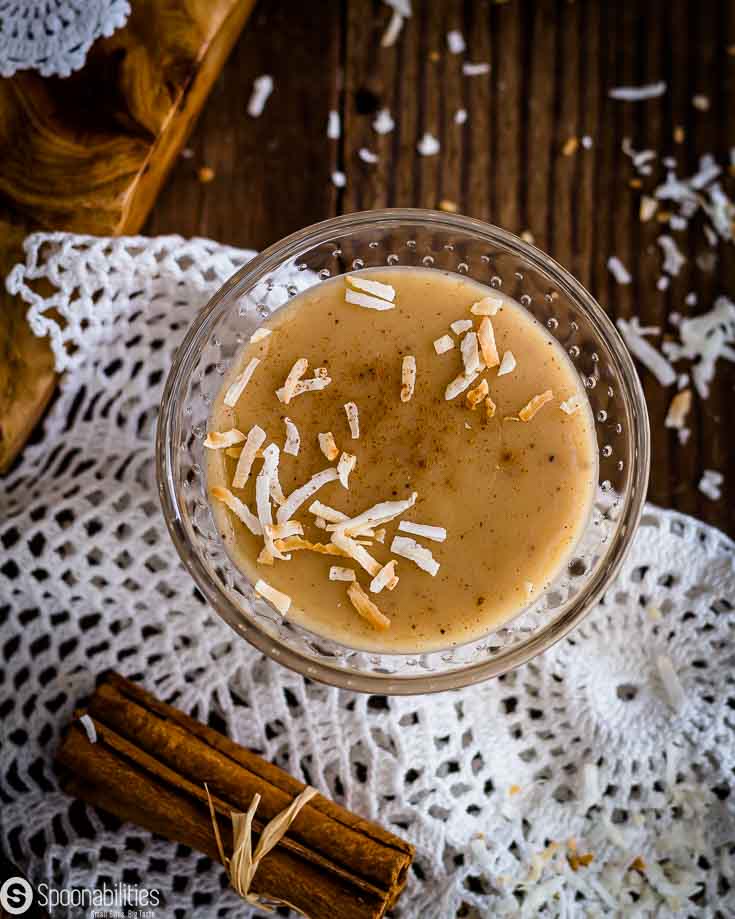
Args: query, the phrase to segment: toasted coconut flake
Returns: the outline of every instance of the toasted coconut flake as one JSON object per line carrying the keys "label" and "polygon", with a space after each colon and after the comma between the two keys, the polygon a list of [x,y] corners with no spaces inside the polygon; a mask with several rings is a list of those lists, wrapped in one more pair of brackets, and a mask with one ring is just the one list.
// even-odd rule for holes
{"label": "toasted coconut flake", "polygon": [[234,381],[225,394],[224,402],[230,409],[237,405],[238,400],[243,393],[257,367],[260,362],[257,357],[253,357],[248,361],[248,365],[239,376],[236,377]]}
{"label": "toasted coconut flake", "polygon": [[389,302],[393,303],[395,299],[395,288],[390,285],[364,277],[351,275],[347,275],[345,279],[350,288],[354,290],[359,291]]}
{"label": "toasted coconut flake", "polygon": [[472,304],[470,308],[470,312],[475,315],[486,316],[494,316],[503,305],[503,299],[499,297],[490,295]]}
{"label": "toasted coconut flake", "polygon": [[660,655],[656,657],[656,664],[658,672],[666,694],[667,700],[671,708],[677,712],[681,711],[686,701],[686,695],[670,658],[664,655]]}
{"label": "toasted coconut flake", "polygon": [[382,567],[372,580],[369,586],[370,593],[379,593],[395,578],[395,567],[397,563],[395,560],[391,560]]}
{"label": "toasted coconut flake", "polygon": [[401,376],[402,382],[400,397],[402,402],[407,403],[412,397],[414,392],[416,376],[416,358],[412,355],[403,356],[402,363],[402,372]]}
{"label": "toasted coconut flake", "polygon": [[517,362],[513,353],[514,352],[508,350],[504,352],[497,374],[499,376],[503,376],[512,372],[517,367]]}
{"label": "toasted coconut flake", "polygon": [[473,320],[469,319],[459,319],[450,323],[450,328],[455,334],[459,336],[473,328]]}
{"label": "toasted coconut flake", "polygon": [[[256,479],[256,501],[257,515],[262,528],[266,551],[271,557],[288,561],[288,557],[275,547],[274,542],[269,532],[269,528],[273,523],[270,499],[271,493],[272,481],[276,473],[280,457],[279,449],[276,444],[271,444],[264,450],[263,459],[263,465]],[[292,513],[283,517],[283,521],[291,519]]]}
{"label": "toasted coconut flake", "polygon": [[321,451],[330,462],[336,459],[340,452],[333,435],[332,432],[318,433],[318,442]]}
{"label": "toasted coconut flake", "polygon": [[349,476],[356,466],[357,458],[354,454],[343,452],[340,457],[337,467],[337,471],[340,483],[345,489],[349,489]]}
{"label": "toasted coconut flake", "polygon": [[367,527],[372,528],[389,522],[402,514],[414,505],[418,496],[417,492],[413,492],[410,498],[400,501],[387,501],[376,504],[355,517],[331,525],[327,528],[332,532],[353,535],[362,531]]}
{"label": "toasted coconut flake", "polygon": [[256,560],[256,564],[261,565],[273,566],[274,562],[274,558],[271,552],[264,546],[261,550]]}
{"label": "toasted coconut flake", "polygon": [[275,546],[279,551],[288,552],[299,551],[303,550],[310,551],[320,554],[345,558],[352,557],[346,552],[333,543],[324,544],[322,543],[314,543],[298,535],[294,535],[284,539],[279,539],[275,541]]}
{"label": "toasted coconut flake", "polygon": [[519,412],[518,416],[521,421],[526,422],[530,421],[544,405],[553,399],[553,391],[549,389],[542,393],[533,397]]}
{"label": "toasted coconut flake", "polygon": [[256,343],[263,340],[268,337],[272,334],[272,330],[265,327],[260,327],[253,332],[249,339],[250,343]]}
{"label": "toasted coconut flake", "polygon": [[478,332],[478,339],[484,362],[487,367],[491,368],[499,364],[499,357],[496,344],[494,330],[490,318],[486,316],[481,321]]}
{"label": "toasted coconut flake", "polygon": [[286,616],[291,604],[291,597],[274,588],[262,579],[256,582],[254,588],[256,593],[271,603],[282,615]]}
{"label": "toasted coconut flake", "polygon": [[380,563],[368,553],[366,549],[355,540],[341,533],[333,533],[332,538],[332,543],[338,548],[352,558],[373,577],[377,574],[381,567]]}
{"label": "toasted coconut flake", "polygon": [[479,374],[479,369],[476,373],[470,374],[462,373],[451,381],[445,389],[445,400],[450,401],[454,399],[468,388],[475,380]]}
{"label": "toasted coconut flake", "polygon": [[485,400],[486,418],[488,421],[495,417],[497,407],[495,403],[492,399],[490,395],[488,395]]}
{"label": "toasted coconut flake", "polygon": [[[295,386],[291,398],[294,398],[307,392],[320,391],[326,388],[333,382],[329,376],[316,376],[316,370],[313,378],[298,381]],[[276,393],[279,400],[283,402],[286,395],[285,387],[281,387]],[[320,371],[325,368],[319,368]]]}
{"label": "toasted coconut flake", "polygon": [[478,335],[473,331],[469,331],[464,336],[460,344],[460,349],[464,366],[464,375],[467,376],[478,373],[483,368],[484,363],[480,355],[480,351],[478,345]]}
{"label": "toasted coconut flake", "polygon": [[253,463],[257,455],[266,439],[266,433],[259,425],[254,425],[248,433],[247,438],[240,455],[235,471],[232,482],[233,487],[239,489],[244,487],[248,480],[250,475]]}
{"label": "toasted coconut flake", "polygon": [[314,475],[303,485],[291,492],[286,501],[279,509],[276,516],[278,522],[281,523],[291,519],[299,508],[314,494],[324,486],[338,478],[337,470],[332,466]]}
{"label": "toasted coconut flake", "polygon": [[286,429],[286,440],[283,449],[284,453],[294,456],[298,455],[300,448],[300,437],[299,432],[294,422],[289,418],[285,416],[284,421]]}
{"label": "toasted coconut flake", "polygon": [[344,406],[351,434],[352,439],[360,439],[359,411],[357,405],[353,402],[347,402]]}
{"label": "toasted coconut flake", "polygon": [[560,403],[560,408],[563,413],[570,415],[574,414],[584,405],[583,398],[578,394],[574,394],[567,399]]}
{"label": "toasted coconut flake", "polygon": [[579,144],[579,140],[577,136],[572,136],[567,139],[562,147],[562,155],[567,156],[571,156],[577,151]]}
{"label": "toasted coconut flake", "polygon": [[234,428],[224,432],[209,432],[203,444],[204,447],[210,449],[225,449],[233,446],[245,440],[245,435],[237,429]]}
{"label": "toasted coconut flake", "polygon": [[325,504],[316,499],[308,508],[309,512],[326,520],[333,523],[344,521],[349,519],[348,515]]}
{"label": "toasted coconut flake", "polygon": [[291,520],[283,523],[271,525],[268,528],[269,534],[273,540],[280,539],[285,539],[291,536],[297,535],[302,536],[304,532],[302,524],[295,520]]}
{"label": "toasted coconut flake", "polygon": [[251,512],[249,508],[228,489],[222,487],[216,486],[211,489],[211,495],[217,500],[221,501],[254,535],[263,535],[263,529],[256,515]]}
{"label": "toasted coconut flake", "polygon": [[398,526],[399,531],[426,538],[438,542],[444,542],[447,537],[447,532],[445,528],[406,521],[401,521]]}
{"label": "toasted coconut flake", "polygon": [[395,308],[395,304],[386,300],[357,291],[348,288],[345,293],[345,302],[365,308],[381,311],[391,310]]}
{"label": "toasted coconut flake", "polygon": [[374,535],[376,541],[382,544],[385,542],[386,534],[386,528],[381,528],[376,530]]}
{"label": "toasted coconut flake", "polygon": [[433,577],[438,572],[440,565],[434,558],[430,550],[422,546],[410,537],[395,536],[391,544],[390,548],[393,553],[413,561],[417,566],[428,573]]}
{"label": "toasted coconut flake", "polygon": [[352,582],[356,580],[356,574],[354,570],[355,569],[337,566],[331,566],[329,570],[329,580],[334,581]]}
{"label": "toasted coconut flake", "polygon": [[437,354],[443,354],[455,347],[455,342],[450,336],[445,334],[433,342],[433,346]]}
{"label": "toasted coconut flake", "polygon": [[457,203],[449,199],[441,199],[438,205],[438,208],[443,211],[450,213],[457,213],[459,209]]}
{"label": "toasted coconut flake", "polygon": [[372,627],[382,632],[390,627],[390,619],[384,615],[372,601],[362,587],[355,580],[348,588],[348,596],[352,604],[361,617],[365,619]]}
{"label": "toasted coconut flake", "polygon": [[277,393],[279,400],[285,404],[289,403],[295,392],[296,386],[305,373],[308,367],[308,360],[305,358],[299,358],[294,364],[288,374],[283,386]]}
{"label": "toasted coconut flake", "polygon": [[658,202],[655,198],[645,195],[643,195],[640,202],[639,209],[639,217],[642,222],[646,222],[654,216],[658,208]]}
{"label": "toasted coconut flake", "polygon": [[685,422],[691,408],[692,400],[692,393],[690,389],[684,389],[676,394],[671,401],[665,421],[665,427],[681,430],[685,427]]}
{"label": "toasted coconut flake", "polygon": [[478,385],[467,392],[466,397],[466,403],[471,410],[475,410],[480,403],[487,397],[489,391],[488,382],[483,378]]}
{"label": "toasted coconut flake", "polygon": [[82,726],[87,736],[88,740],[92,744],[97,743],[97,734],[95,725],[93,720],[89,714],[81,715],[78,720]]}

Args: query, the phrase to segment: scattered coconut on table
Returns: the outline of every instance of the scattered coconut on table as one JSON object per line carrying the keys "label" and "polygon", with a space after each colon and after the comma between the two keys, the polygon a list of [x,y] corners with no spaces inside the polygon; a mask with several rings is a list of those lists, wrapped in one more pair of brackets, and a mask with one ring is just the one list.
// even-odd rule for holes
{"label": "scattered coconut on table", "polygon": [[609,256],[607,263],[608,268],[618,284],[627,285],[631,283],[632,279],[631,275],[622,262],[617,256]]}
{"label": "scattered coconut on table", "polygon": [[417,150],[420,155],[427,157],[437,155],[440,150],[440,144],[437,138],[429,132],[425,132],[417,144]]}
{"label": "scattered coconut on table", "polygon": [[248,115],[254,118],[259,117],[262,113],[268,99],[272,93],[274,88],[274,82],[272,77],[266,74],[256,78],[254,82],[252,92],[248,103],[247,110]]}
{"label": "scattered coconut on table", "polygon": [[395,122],[391,115],[390,110],[386,108],[382,108],[378,112],[372,124],[373,130],[380,135],[390,134],[395,128]]}
{"label": "scattered coconut on table", "polygon": [[724,477],[721,472],[709,469],[705,469],[698,486],[699,491],[711,500],[716,501],[721,499],[722,495],[721,487],[724,481]]}
{"label": "scattered coconut on table", "polygon": [[625,86],[615,87],[608,91],[608,97],[620,101],[643,101],[660,97],[665,94],[668,85],[663,81],[640,86]]}

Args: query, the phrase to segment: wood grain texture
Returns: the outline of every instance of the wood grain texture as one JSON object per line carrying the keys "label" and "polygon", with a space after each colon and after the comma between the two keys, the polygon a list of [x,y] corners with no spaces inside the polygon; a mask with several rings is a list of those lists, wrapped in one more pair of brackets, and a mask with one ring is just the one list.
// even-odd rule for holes
{"label": "wood grain texture", "polygon": [[[255,0],[143,0],[134,4],[127,26],[93,45],[84,68],[66,79],[44,79],[34,72],[24,72],[0,83],[0,270],[4,274],[19,259],[22,236],[39,229],[59,229],[103,235],[138,232],[159,189],[231,47],[244,23]],[[0,471],[8,468],[46,406],[54,390],[55,380],[48,344],[33,337],[24,321],[25,306],[3,292],[0,299],[3,319],[0,329]]]}
{"label": "wood grain texture", "polygon": [[[303,4],[282,0],[258,5],[247,35],[223,72],[192,142],[196,160],[179,163],[147,227],[150,232],[179,232],[260,247],[301,226],[336,213],[382,206],[437,206],[444,198],[454,202],[460,212],[491,221],[517,233],[529,230],[539,245],[572,271],[614,317],[637,315],[646,323],[663,324],[668,312],[701,312],[718,293],[733,293],[735,278],[734,246],[720,244],[717,270],[709,274],[698,269],[693,259],[707,248],[699,221],[675,237],[689,260],[668,291],[659,292],[655,285],[660,274],[659,225],[638,221],[640,191],[628,186],[636,174],[620,146],[626,135],[637,149],[651,148],[679,159],[681,176],[695,172],[699,156],[710,151],[724,164],[735,139],[731,114],[735,100],[735,58],[726,51],[735,41],[735,9],[725,0],[696,4],[681,0],[653,0],[646,4],[584,0],[511,0],[503,5],[484,0],[414,0],[414,12],[393,49],[379,46],[390,11],[376,0],[347,0],[322,4],[318,23]],[[671,394],[641,369],[652,425],[653,465],[649,495],[653,501],[694,514],[735,535],[735,435],[726,423],[726,405],[735,385],[735,366],[721,361],[710,400],[694,405],[691,441],[684,447],[663,424]],[[242,118],[242,96],[232,84],[248,89],[259,72],[273,73],[277,88],[260,120]],[[615,85],[644,83],[664,79],[670,88],[662,99],[634,104],[611,101],[607,91]],[[711,502],[696,490],[703,468],[721,469],[730,480],[720,502]],[[372,129],[373,113],[365,110],[365,98],[390,109],[397,122],[394,133],[380,137]],[[635,275],[630,287],[617,286],[605,265],[616,253]],[[325,125],[329,108],[340,109],[345,133],[338,143],[326,140]],[[438,157],[420,158],[415,145],[425,130],[442,141]],[[445,42],[448,29],[461,29],[469,46],[464,56],[450,55]],[[489,76],[465,77],[461,72],[462,59],[492,63]],[[588,134],[594,148],[563,156],[564,141]],[[196,185],[195,168],[203,162],[217,170],[217,180],[205,186]],[[347,173],[347,188],[337,193],[328,178],[336,164]],[[694,93],[705,93],[712,103],[709,112],[698,112],[691,104]],[[380,155],[377,165],[365,164],[358,156],[363,146]],[[699,293],[699,306],[691,309],[683,303],[689,290]],[[672,138],[677,124],[686,128],[686,142],[679,146]],[[467,124],[456,126],[453,116],[460,107],[468,110]],[[733,178],[725,177],[726,188],[735,195]]]}

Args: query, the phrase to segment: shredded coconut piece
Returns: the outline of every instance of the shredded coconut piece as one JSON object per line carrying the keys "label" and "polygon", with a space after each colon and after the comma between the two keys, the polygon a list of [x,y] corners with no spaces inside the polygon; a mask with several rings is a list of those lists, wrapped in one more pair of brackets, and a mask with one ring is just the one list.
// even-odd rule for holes
{"label": "shredded coconut piece", "polygon": [[247,108],[247,112],[250,117],[257,118],[262,114],[266,103],[274,88],[274,82],[272,77],[268,74],[257,77],[254,81],[252,92]]}
{"label": "shredded coconut piece", "polygon": [[300,437],[299,432],[294,422],[289,418],[285,416],[284,421],[286,429],[286,440],[283,449],[284,453],[294,456],[298,455],[300,448]]}
{"label": "shredded coconut piece", "polygon": [[470,312],[475,315],[486,316],[494,316],[503,305],[503,299],[499,297],[490,295],[472,304],[470,308]]}
{"label": "shredded coconut piece", "polygon": [[339,189],[346,187],[346,176],[344,172],[339,170],[332,171],[331,179],[334,186]]}
{"label": "shredded coconut piece", "polygon": [[268,526],[268,532],[272,539],[285,539],[294,535],[303,536],[304,531],[302,524],[295,520],[291,520],[283,523]]}
{"label": "shredded coconut piece", "polygon": [[663,655],[656,656],[656,664],[658,672],[666,694],[668,703],[674,711],[680,712],[683,707],[686,700],[686,696],[670,657]]}
{"label": "shredded coconut piece", "polygon": [[401,521],[398,526],[398,530],[404,532],[414,535],[419,536],[438,542],[445,542],[447,535],[446,528],[407,521]]}
{"label": "shredded coconut piece", "polygon": [[233,487],[240,489],[244,487],[248,480],[250,475],[253,463],[257,455],[266,439],[266,433],[261,427],[256,424],[250,430],[240,455],[235,471],[232,482]]}
{"label": "shredded coconut piece", "polygon": [[637,151],[633,148],[629,137],[625,137],[622,142],[622,150],[632,161],[634,167],[640,175],[650,175],[652,172],[651,162],[656,159],[657,155],[655,151],[649,149],[641,151]]}
{"label": "shredded coconut piece", "polygon": [[667,235],[660,235],[657,241],[662,250],[664,257],[663,270],[672,276],[677,276],[686,259],[679,250],[673,238]]}
{"label": "shredded coconut piece", "polygon": [[253,332],[249,339],[250,343],[256,343],[268,337],[272,334],[272,330],[265,327],[260,327]]}
{"label": "shredded coconut piece", "polygon": [[97,734],[95,725],[90,715],[86,714],[80,716],[78,720],[84,729],[88,739],[91,744],[97,743]]}
{"label": "shredded coconut piece", "polygon": [[419,568],[427,572],[433,577],[438,572],[440,565],[434,558],[430,550],[422,546],[410,537],[405,537],[396,535],[391,544],[390,549],[393,553],[413,561]]}
{"label": "shredded coconut piece", "polygon": [[378,163],[379,159],[378,155],[369,149],[365,147],[361,147],[358,152],[358,156],[360,160],[368,164],[373,164]]}
{"label": "shredded coconut piece", "polygon": [[710,107],[710,101],[708,96],[702,94],[698,94],[692,97],[692,105],[698,110],[704,112],[708,111]]}
{"label": "shredded coconut piece", "polygon": [[639,215],[641,221],[646,222],[653,218],[658,208],[658,200],[648,195],[643,195],[640,200]]}
{"label": "shredded coconut piece", "polygon": [[341,134],[341,121],[339,112],[331,109],[328,115],[327,134],[328,139],[336,140],[340,138]]}
{"label": "shredded coconut piece", "polygon": [[291,519],[299,508],[314,494],[325,485],[338,479],[337,470],[332,466],[314,475],[303,485],[291,492],[286,501],[277,511],[276,519],[280,523]]}
{"label": "shredded coconut piece", "polygon": [[[256,506],[258,519],[262,528],[265,546],[263,556],[264,564],[272,563],[273,557],[288,561],[288,556],[283,554],[275,546],[269,530],[273,522],[270,500],[271,496],[273,479],[277,473],[280,456],[280,452],[277,444],[270,444],[263,452],[263,465],[256,479]],[[278,522],[289,520],[293,515],[289,513],[281,518]]]}
{"label": "shredded coconut piece", "polygon": [[662,276],[657,279],[656,286],[659,291],[663,291],[667,290],[670,285],[670,278],[667,276]]}
{"label": "shredded coconut piece", "polygon": [[412,355],[407,355],[402,358],[401,389],[400,398],[403,403],[410,401],[414,393],[416,377],[416,358]]}
{"label": "shredded coconut piece", "polygon": [[583,406],[583,398],[578,394],[574,394],[566,400],[560,403],[560,409],[566,414],[571,415],[577,412]]}
{"label": "shredded coconut piece", "polygon": [[330,522],[336,523],[349,519],[348,515],[325,504],[316,499],[308,508],[309,512]]}
{"label": "shredded coconut piece", "polygon": [[360,543],[341,532],[332,534],[332,543],[353,559],[366,571],[373,577],[378,573],[381,568],[380,563],[372,556],[367,551]]}
{"label": "shredded coconut piece", "polygon": [[454,123],[457,125],[463,125],[466,123],[468,115],[467,110],[463,108],[461,108],[455,111],[454,118]]}
{"label": "shredded coconut piece", "polygon": [[439,140],[430,133],[425,132],[417,144],[417,151],[422,156],[433,156],[439,153],[440,149]]}
{"label": "shredded coconut piece", "polygon": [[230,386],[227,391],[224,398],[224,404],[229,407],[234,407],[244,391],[260,361],[258,358],[252,358],[246,367]]}
{"label": "shredded coconut piece", "polygon": [[289,404],[295,392],[296,386],[305,373],[308,367],[308,362],[306,358],[299,358],[293,365],[289,372],[282,388],[278,392],[283,394],[277,397],[285,404]]}
{"label": "shredded coconut piece", "polygon": [[351,275],[347,275],[345,279],[347,284],[353,289],[392,303],[395,301],[395,288],[390,285],[365,277]]}
{"label": "shredded coconut piece", "polygon": [[291,604],[291,597],[274,588],[262,579],[259,579],[254,586],[254,589],[257,594],[270,602],[282,615],[286,616]]}
{"label": "shredded coconut piece", "polygon": [[345,489],[349,489],[349,476],[356,466],[357,458],[354,454],[343,452],[340,457],[337,467],[338,476],[341,484]]}
{"label": "shredded coconut piece", "polygon": [[498,376],[503,376],[512,372],[517,367],[517,362],[512,351],[505,351],[497,373]]}
{"label": "shredded coconut piece", "polygon": [[698,486],[699,491],[711,500],[716,501],[722,497],[721,486],[724,480],[723,474],[715,470],[705,469]]}
{"label": "shredded coconut piece", "polygon": [[691,407],[692,401],[692,393],[690,389],[684,389],[677,393],[671,401],[665,421],[665,427],[680,430],[684,428],[686,419]]}
{"label": "shredded coconut piece", "polygon": [[245,440],[245,434],[234,428],[227,431],[221,432],[209,432],[203,443],[204,447],[210,449],[226,449],[240,443]]}
{"label": "shredded coconut piece", "polygon": [[399,516],[414,505],[418,496],[415,491],[410,498],[400,501],[391,501],[381,502],[367,509],[355,517],[340,521],[327,527],[331,531],[353,535],[368,527],[372,527],[385,524]]}
{"label": "shredded coconut piece", "polygon": [[338,456],[340,452],[333,435],[332,432],[318,433],[318,442],[321,451],[328,460],[331,461],[335,460]]}
{"label": "shredded coconut piece", "polygon": [[386,532],[386,528],[382,528],[375,531],[375,540],[381,544],[385,542]]}
{"label": "shredded coconut piece", "polygon": [[479,329],[477,335],[481,351],[484,364],[489,368],[499,365],[499,357],[496,344],[494,330],[492,323],[489,317],[485,316],[480,323]]}
{"label": "shredded coconut piece", "polygon": [[353,304],[365,308],[380,311],[390,310],[395,308],[395,304],[386,300],[350,289],[348,288],[345,293],[345,302]]}
{"label": "shredded coconut piece", "polygon": [[[330,377],[324,374],[326,368],[316,368],[314,377],[306,380],[300,380],[296,383],[291,396],[292,399],[307,392],[320,391],[330,385],[332,381]],[[279,400],[283,402],[287,393],[284,386],[275,392]]]}
{"label": "shredded coconut piece", "polygon": [[352,439],[359,439],[360,435],[359,412],[356,403],[352,402],[348,402],[344,406]]}
{"label": "shredded coconut piece", "polygon": [[459,30],[452,30],[448,32],[446,37],[448,49],[452,54],[462,54],[466,49],[466,43],[462,34]]}
{"label": "shredded coconut piece", "polygon": [[577,136],[572,136],[567,139],[562,148],[562,154],[565,156],[570,156],[574,154],[578,148],[579,142]]}
{"label": "shredded coconut piece", "polygon": [[526,422],[530,421],[544,405],[553,399],[553,394],[552,390],[548,389],[542,393],[535,396],[519,411],[518,416],[521,421]]}
{"label": "shredded coconut piece", "polygon": [[388,108],[384,108],[379,110],[372,124],[373,130],[380,135],[384,135],[392,132],[395,127],[395,123]]}
{"label": "shredded coconut piece", "polygon": [[381,47],[391,47],[396,41],[402,29],[404,18],[409,18],[412,14],[410,0],[383,0],[384,3],[392,8],[393,12],[387,28],[381,40]]}
{"label": "shredded coconut piece", "polygon": [[450,329],[458,336],[473,328],[473,320],[469,319],[459,319],[450,323]]}
{"label": "shredded coconut piece", "polygon": [[455,346],[454,340],[450,336],[445,334],[433,342],[434,349],[437,354],[442,354],[454,348]]}
{"label": "shredded coconut piece", "polygon": [[611,256],[607,262],[607,266],[617,283],[623,285],[631,284],[632,277],[619,258],[615,256]]}
{"label": "shredded coconut piece", "polygon": [[346,552],[334,544],[313,543],[300,536],[292,536],[285,539],[276,540],[275,545],[278,550],[288,552],[306,550],[325,555],[346,558],[350,557]]}
{"label": "shredded coconut piece", "polygon": [[381,568],[372,580],[369,586],[370,593],[379,593],[396,577],[395,572],[396,560],[391,560]]}
{"label": "shredded coconut piece", "polygon": [[347,593],[352,604],[361,617],[376,629],[382,631],[388,629],[390,625],[390,621],[370,599],[361,586],[356,581],[349,585]]}
{"label": "shredded coconut piece", "polygon": [[475,380],[479,374],[479,370],[471,374],[462,373],[450,382],[445,389],[445,401],[451,401],[466,390]]}
{"label": "shredded coconut piece", "polygon": [[581,139],[581,144],[584,149],[591,149],[593,146],[593,138],[589,135],[583,135]]}
{"label": "shredded coconut piece", "polygon": [[721,357],[735,362],[735,315],[735,303],[721,295],[715,301],[713,308],[708,312],[698,317],[682,320],[678,329],[681,343],[671,342],[664,342],[663,349],[669,360],[676,361],[685,358],[693,361],[697,360],[691,371],[695,387],[702,398],[707,398],[709,394],[709,386],[714,377],[717,359]]}
{"label": "shredded coconut piece", "polygon": [[471,410],[475,410],[480,403],[488,396],[489,390],[487,380],[482,379],[478,385],[467,392],[466,397],[466,401],[468,406]]}
{"label": "shredded coconut piece", "polygon": [[617,326],[628,347],[633,354],[656,378],[661,385],[666,386],[671,385],[676,379],[676,374],[670,362],[644,338],[642,333],[636,329],[635,324],[620,318],[617,322]]}
{"label": "shredded coconut piece", "polygon": [[487,420],[491,420],[495,416],[497,407],[489,394],[485,399],[486,417]]}
{"label": "shredded coconut piece", "polygon": [[334,581],[352,582],[356,580],[356,574],[354,570],[355,569],[337,566],[331,566],[329,570],[329,580]]}
{"label": "shredded coconut piece", "polygon": [[475,63],[469,62],[464,62],[462,66],[462,71],[464,75],[470,77],[484,75],[488,74],[490,71],[490,64],[486,62],[479,62]]}
{"label": "shredded coconut piece", "polygon": [[464,376],[476,375],[483,367],[483,363],[478,346],[478,335],[473,330],[466,333],[461,342],[460,347],[464,368]]}
{"label": "shredded coconut piece", "polygon": [[666,82],[661,81],[656,83],[635,87],[630,86],[616,87],[610,90],[608,94],[610,98],[620,101],[641,101],[656,98],[661,96],[666,92],[667,86]]}

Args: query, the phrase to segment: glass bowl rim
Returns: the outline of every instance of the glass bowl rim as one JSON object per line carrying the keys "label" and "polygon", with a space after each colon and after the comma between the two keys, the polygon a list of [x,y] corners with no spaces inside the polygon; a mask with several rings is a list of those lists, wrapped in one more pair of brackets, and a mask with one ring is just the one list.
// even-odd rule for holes
{"label": "glass bowl rim", "polygon": [[[347,690],[388,695],[423,694],[457,689],[499,676],[525,663],[560,641],[593,610],[603,592],[616,576],[630,548],[645,503],[650,463],[650,433],[645,398],[632,358],[613,323],[598,302],[571,273],[547,254],[506,230],[477,219],[458,214],[419,208],[389,208],[349,213],[312,224],[272,244],[241,267],[214,294],[193,321],[175,355],[164,387],[156,434],[156,468],[159,496],[166,525],[181,560],[213,609],[236,633],[270,658],[307,677]],[[188,381],[190,368],[220,311],[230,306],[229,297],[237,287],[250,288],[269,272],[308,247],[322,245],[349,230],[367,229],[384,230],[407,223],[463,232],[501,246],[524,259],[544,275],[584,312],[596,332],[607,344],[630,403],[628,414],[636,420],[632,427],[634,465],[627,491],[622,497],[621,521],[602,565],[598,566],[566,612],[521,642],[491,658],[442,673],[422,675],[358,672],[311,658],[270,635],[253,622],[246,638],[240,631],[242,615],[210,575],[191,546],[183,521],[173,473],[173,449],[179,393]],[[387,657],[421,656],[402,653],[380,652]]]}

